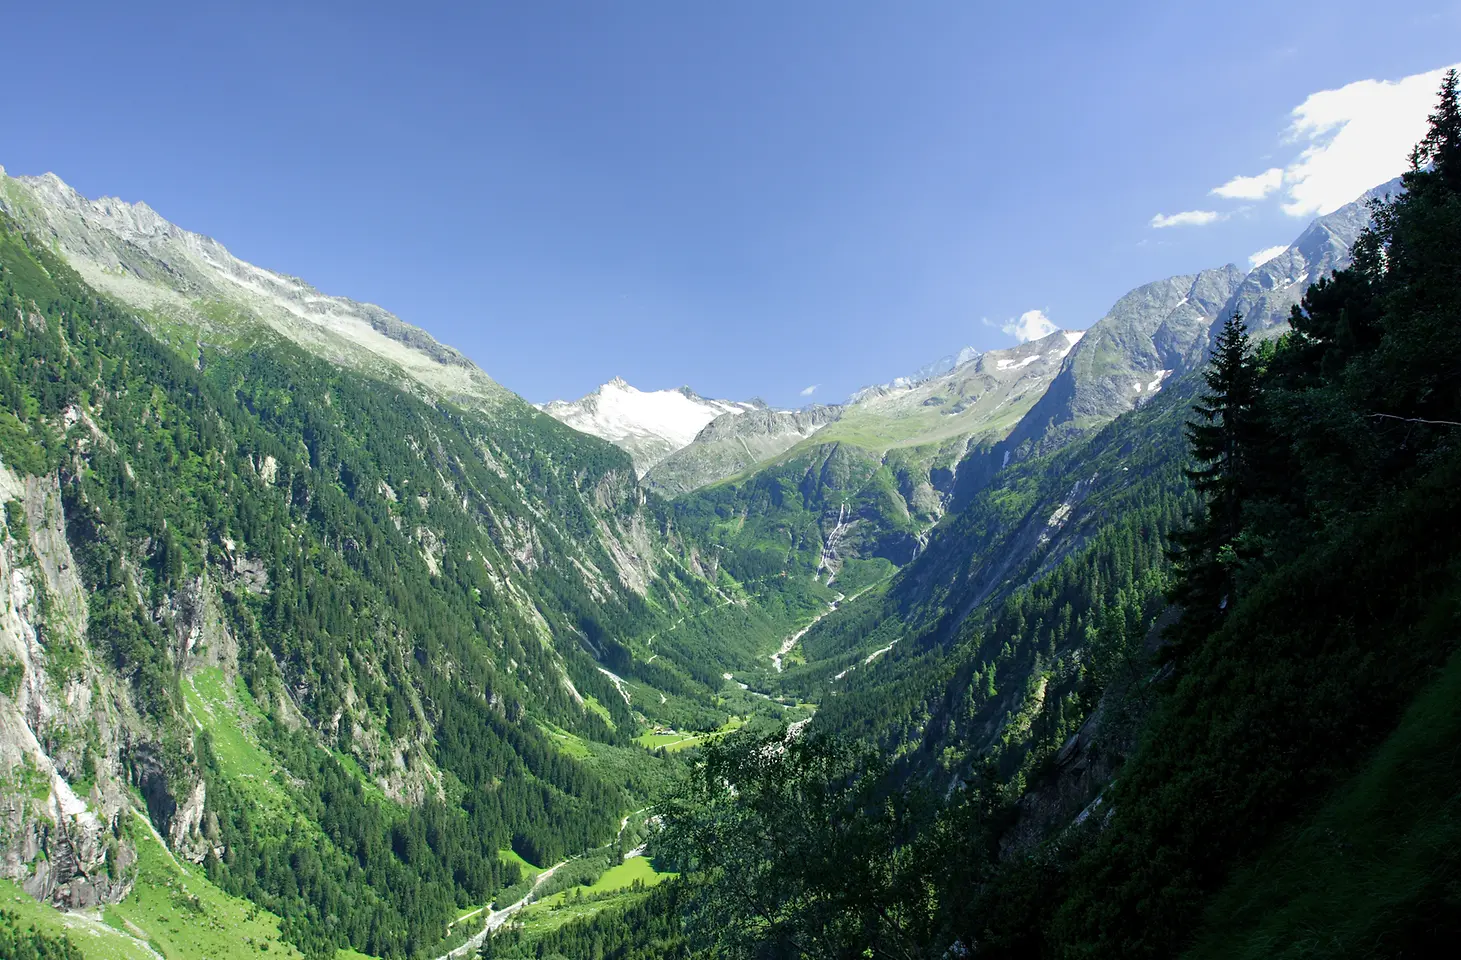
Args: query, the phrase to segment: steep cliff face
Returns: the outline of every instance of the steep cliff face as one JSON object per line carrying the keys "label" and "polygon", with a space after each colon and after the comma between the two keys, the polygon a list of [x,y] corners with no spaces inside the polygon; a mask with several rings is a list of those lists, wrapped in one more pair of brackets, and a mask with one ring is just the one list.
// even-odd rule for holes
{"label": "steep cliff face", "polygon": [[129,806],[120,755],[135,738],[127,703],[92,658],[86,645],[87,601],[64,531],[60,491],[53,478],[20,477],[0,464],[0,494],[5,516],[0,549],[0,780],[0,875],[18,881],[33,897],[76,908],[120,899],[130,888],[134,851],[119,835]]}

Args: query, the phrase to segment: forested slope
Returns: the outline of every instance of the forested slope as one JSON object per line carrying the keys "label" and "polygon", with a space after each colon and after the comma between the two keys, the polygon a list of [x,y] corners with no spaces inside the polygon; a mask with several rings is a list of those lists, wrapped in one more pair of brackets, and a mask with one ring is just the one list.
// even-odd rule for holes
{"label": "forested slope", "polygon": [[[7,584],[4,708],[6,756],[36,798],[12,810],[18,876],[36,896],[76,904],[124,897],[134,878],[131,807],[140,808],[179,855],[200,862],[218,885],[280,913],[294,942],[313,952],[351,945],[379,955],[410,955],[436,942],[459,909],[484,902],[518,876],[501,849],[546,864],[608,840],[655,760],[630,744],[643,722],[601,667],[636,638],[699,617],[676,645],[661,645],[656,677],[671,695],[641,705],[673,711],[676,693],[710,730],[726,719],[714,702],[718,662],[749,663],[780,631],[756,607],[724,601],[736,584],[698,566],[692,549],[654,524],[623,452],[575,433],[518,401],[482,411],[416,395],[319,358],[263,327],[187,358],[161,342],[128,310],[95,293],[58,257],[7,221],[0,230],[0,392]],[[738,617],[740,639],[702,656],[724,618]]]}
{"label": "forested slope", "polygon": [[1461,868],[1452,840],[1459,770],[1446,740],[1455,723],[1449,706],[1461,595],[1456,493],[1461,465],[1461,110],[1453,71],[1399,195],[1375,204],[1347,269],[1308,287],[1283,336],[1254,345],[1238,315],[1227,318],[1201,381],[1128,414],[1089,439],[1005,475],[939,531],[966,567],[930,559],[942,536],[882,594],[845,607],[807,637],[806,685],[845,684],[820,710],[812,735],[793,742],[751,737],[720,743],[667,810],[669,846],[688,873],[692,937],[721,955],[1107,957],[1266,955],[1436,956],[1456,939]]}

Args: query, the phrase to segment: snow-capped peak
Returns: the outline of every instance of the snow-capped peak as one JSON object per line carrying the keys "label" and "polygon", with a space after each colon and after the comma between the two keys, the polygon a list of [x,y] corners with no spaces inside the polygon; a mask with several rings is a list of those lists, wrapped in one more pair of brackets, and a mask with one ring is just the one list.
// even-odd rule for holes
{"label": "snow-capped peak", "polygon": [[755,403],[702,398],[688,387],[643,392],[617,376],[578,401],[553,401],[543,406],[543,411],[575,429],[605,439],[630,453],[641,473],[675,451],[689,444],[709,422],[724,414],[739,414],[757,408]]}

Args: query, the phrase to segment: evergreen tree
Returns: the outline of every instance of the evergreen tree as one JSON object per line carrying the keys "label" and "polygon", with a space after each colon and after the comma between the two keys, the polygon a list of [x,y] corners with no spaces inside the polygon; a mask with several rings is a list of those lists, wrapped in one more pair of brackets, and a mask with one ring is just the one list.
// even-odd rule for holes
{"label": "evergreen tree", "polygon": [[1171,599],[1185,608],[1188,625],[1205,632],[1226,606],[1231,587],[1234,545],[1242,529],[1242,502],[1255,405],[1258,393],[1256,365],[1243,317],[1235,312],[1224,324],[1203,377],[1208,389],[1191,408],[1196,415],[1184,428],[1193,465],[1184,472],[1205,502],[1203,513],[1192,528],[1175,536],[1173,558],[1179,568]]}
{"label": "evergreen tree", "polygon": [[1435,170],[1453,190],[1461,186],[1461,93],[1458,89],[1458,71],[1453,68],[1444,75],[1436,111],[1429,116],[1430,127],[1425,137],[1416,148],[1411,162],[1417,167],[1433,164]]}

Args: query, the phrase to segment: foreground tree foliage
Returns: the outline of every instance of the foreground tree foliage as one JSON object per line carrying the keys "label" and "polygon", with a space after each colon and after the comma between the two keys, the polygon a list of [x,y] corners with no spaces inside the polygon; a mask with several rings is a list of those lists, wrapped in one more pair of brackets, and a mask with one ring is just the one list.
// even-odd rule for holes
{"label": "foreground tree foliage", "polygon": [[[1144,712],[1134,751],[1094,806],[1030,851],[1000,845],[1010,806],[1023,789],[1006,768],[980,771],[1002,781],[985,789],[973,772],[939,810],[923,805],[917,762],[890,767],[829,741],[740,741],[713,750],[666,819],[669,839],[687,873],[691,935],[727,956],[1171,957],[1205,940],[1204,913],[1237,870],[1265,854],[1282,862],[1284,832],[1303,832],[1329,797],[1404,792],[1399,776],[1430,799],[1404,809],[1453,809],[1461,778],[1450,751],[1425,753],[1420,734],[1395,732],[1407,707],[1455,654],[1461,602],[1461,326],[1461,107],[1453,71],[1399,196],[1376,205],[1351,267],[1310,287],[1283,337],[1254,351],[1236,317],[1223,329],[1188,436],[1203,511],[1176,544],[1173,597],[1186,606],[1160,667],[1144,666],[1155,703]],[[1265,928],[1252,956],[1438,956],[1461,936],[1461,854],[1453,846],[1418,849],[1387,866],[1396,887],[1379,911],[1358,899],[1328,907],[1354,919],[1328,929],[1306,929],[1298,921]],[[1248,908],[1261,918],[1296,901],[1312,879],[1294,875],[1268,891],[1273,900]],[[1335,856],[1334,896],[1359,897],[1365,885],[1342,882],[1366,863]],[[1449,715],[1432,706],[1408,724]],[[1431,831],[1415,842],[1434,845],[1449,832]]]}
{"label": "foreground tree foliage", "polygon": [[932,946],[937,902],[931,894],[949,865],[946,830],[935,818],[937,804],[918,790],[888,790],[886,764],[873,754],[827,738],[787,736],[784,731],[767,736],[738,736],[711,745],[688,785],[664,806],[664,851],[688,872],[689,929],[719,957],[789,956],[824,958],[863,956],[906,958],[921,956]]}

